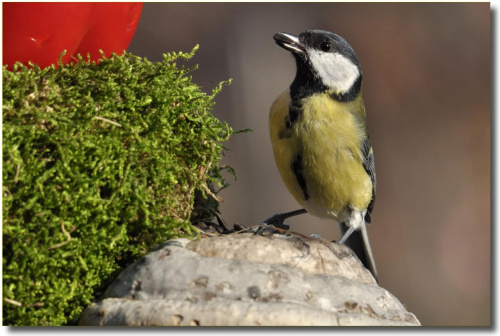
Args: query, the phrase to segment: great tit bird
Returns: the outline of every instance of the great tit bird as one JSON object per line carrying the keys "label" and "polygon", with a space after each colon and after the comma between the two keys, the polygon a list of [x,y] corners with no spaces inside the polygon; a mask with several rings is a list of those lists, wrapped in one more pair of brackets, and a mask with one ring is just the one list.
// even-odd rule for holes
{"label": "great tit bird", "polygon": [[343,38],[330,32],[319,30],[308,30],[297,36],[287,33],[278,33],[274,35],[275,42],[281,47],[291,52],[296,62],[296,74],[292,84],[278,96],[271,108],[269,118],[270,133],[274,155],[279,172],[288,190],[304,209],[275,215],[264,221],[265,224],[282,225],[285,219],[306,212],[321,218],[331,218],[337,221],[341,235],[340,243],[349,246],[378,282],[378,276],[366,229],[365,223],[370,223],[375,200],[376,180],[373,151],[368,133],[365,110],[361,89],[362,79],[361,67],[353,49]]}

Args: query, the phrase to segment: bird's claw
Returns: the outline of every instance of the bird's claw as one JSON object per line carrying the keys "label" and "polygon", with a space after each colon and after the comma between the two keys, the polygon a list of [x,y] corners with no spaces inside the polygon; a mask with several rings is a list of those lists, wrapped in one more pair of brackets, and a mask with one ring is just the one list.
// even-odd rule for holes
{"label": "bird's claw", "polygon": [[287,218],[281,215],[283,214],[277,214],[270,217],[263,221],[263,224],[266,225],[273,226],[280,229],[285,230],[289,230],[290,228],[290,226],[288,224],[284,223],[284,219]]}
{"label": "bird's claw", "polygon": [[286,224],[277,225],[273,224],[269,224],[263,223],[263,224],[255,228],[253,228],[251,232],[252,232],[256,235],[268,236],[276,233],[278,234],[282,234],[289,230],[289,226]]}

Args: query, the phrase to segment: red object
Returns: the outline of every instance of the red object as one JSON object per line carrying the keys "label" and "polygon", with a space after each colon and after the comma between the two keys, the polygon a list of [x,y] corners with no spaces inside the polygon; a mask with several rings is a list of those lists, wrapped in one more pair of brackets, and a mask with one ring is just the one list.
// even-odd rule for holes
{"label": "red object", "polygon": [[86,59],[89,52],[91,56],[91,60],[96,61],[102,58],[98,49],[102,49],[107,57],[113,53],[122,54],[133,38],[142,10],[143,3],[33,3],[11,3],[3,2],[3,64],[11,66],[18,61],[27,65],[29,61],[43,68],[52,64],[57,64],[59,57],[63,50],[67,50],[66,54],[62,59],[63,64],[70,62],[73,55],[80,53]]}

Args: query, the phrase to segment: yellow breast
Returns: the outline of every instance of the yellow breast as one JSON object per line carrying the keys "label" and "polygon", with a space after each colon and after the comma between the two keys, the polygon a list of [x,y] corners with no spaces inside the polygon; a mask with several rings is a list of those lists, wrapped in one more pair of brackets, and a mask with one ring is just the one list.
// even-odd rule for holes
{"label": "yellow breast", "polygon": [[[271,109],[269,122],[271,139],[276,162],[282,178],[289,191],[294,197],[309,213],[321,217],[331,217],[340,219],[348,208],[364,211],[367,207],[372,197],[372,183],[362,164],[361,142],[366,138],[365,124],[360,123],[359,115],[364,116],[364,106],[361,96],[349,103],[341,103],[332,99],[325,93],[314,95],[302,101],[302,113],[289,129],[286,124],[291,99],[288,88],[276,99]],[[301,158],[302,172],[307,189],[307,197],[291,166],[298,154]]]}

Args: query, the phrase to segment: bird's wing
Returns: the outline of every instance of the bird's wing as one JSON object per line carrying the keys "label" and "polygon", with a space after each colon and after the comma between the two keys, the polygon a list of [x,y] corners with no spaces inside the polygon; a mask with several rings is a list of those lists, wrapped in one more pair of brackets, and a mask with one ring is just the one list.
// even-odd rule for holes
{"label": "bird's wing", "polygon": [[375,200],[376,196],[375,189],[376,191],[376,175],[375,170],[373,149],[370,141],[369,136],[363,140],[362,146],[363,162],[363,167],[370,177],[373,186],[372,191],[372,198],[368,206],[367,211],[365,217],[365,221],[370,224],[371,221],[371,213],[374,207]]}

